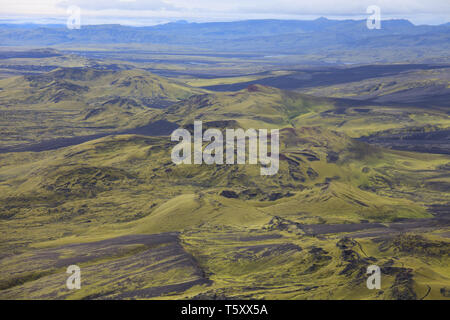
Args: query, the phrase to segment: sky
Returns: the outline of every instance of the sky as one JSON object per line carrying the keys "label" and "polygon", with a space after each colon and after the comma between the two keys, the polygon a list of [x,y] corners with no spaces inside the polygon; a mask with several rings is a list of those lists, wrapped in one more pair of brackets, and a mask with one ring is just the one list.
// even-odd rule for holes
{"label": "sky", "polygon": [[299,19],[304,20],[315,19],[322,16],[332,19],[364,19],[370,15],[365,12],[368,6],[375,5],[380,7],[382,20],[396,18],[407,19],[416,24],[430,24],[434,25],[450,22],[450,0],[305,0],[187,0],[0,0],[0,23],[31,23],[65,23],[69,17],[68,8],[75,5],[81,9],[81,25],[96,24],[118,24],[140,26],[164,23],[181,20],[192,22],[225,21],[231,21],[251,19]]}

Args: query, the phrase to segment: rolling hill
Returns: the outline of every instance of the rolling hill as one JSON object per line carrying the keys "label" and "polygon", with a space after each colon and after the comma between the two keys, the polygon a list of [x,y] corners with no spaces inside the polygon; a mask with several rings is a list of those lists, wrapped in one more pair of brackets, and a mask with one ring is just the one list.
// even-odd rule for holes
{"label": "rolling hill", "polygon": [[[316,127],[285,129],[281,132],[281,164],[279,173],[271,179],[260,175],[256,166],[205,165],[177,166],[170,161],[170,148],[175,144],[166,137],[150,137],[131,135],[112,136],[57,150],[35,153],[9,153],[1,156],[2,166],[0,170],[2,215],[1,231],[5,239],[2,243],[2,297],[67,298],[136,298],[167,297],[314,298],[420,298],[430,285],[434,298],[443,297],[439,291],[449,285],[445,277],[448,255],[431,256],[431,251],[425,250],[412,259],[407,248],[401,248],[394,262],[384,250],[394,250],[404,239],[404,230],[418,233],[427,247],[445,251],[449,244],[448,239],[441,236],[448,228],[448,220],[435,217],[427,209],[427,205],[448,201],[448,193],[432,184],[438,181],[444,183],[448,157],[391,151],[364,145],[341,134]],[[63,262],[62,257],[82,266],[86,283],[82,290],[70,295],[58,285]],[[377,296],[366,290],[360,271],[370,262],[382,264],[386,268],[385,295]],[[164,267],[167,274],[141,268],[136,262],[145,260]],[[156,235],[163,240],[158,246],[143,235]],[[61,264],[47,269],[56,256]],[[343,235],[359,238],[351,241],[339,238]],[[110,274],[98,273],[105,268],[116,271]],[[120,277],[126,275],[131,280],[121,284]],[[397,283],[406,274],[411,281]],[[419,221],[417,226],[409,226],[410,221]],[[31,269],[26,263],[36,261]],[[345,231],[345,225],[354,228]],[[175,277],[168,282],[167,275]]]}
{"label": "rolling hill", "polygon": [[59,68],[46,73],[8,78],[0,81],[0,99],[1,111],[4,116],[0,124],[2,135],[2,147],[19,146],[25,144],[32,144],[52,139],[103,134],[121,131],[147,125],[164,108],[171,104],[205,91],[190,87],[172,80],[165,79],[142,70],[99,70],[91,68]]}
{"label": "rolling hill", "polygon": [[[341,83],[336,91],[329,85],[306,93],[289,91],[256,83],[234,91],[215,92],[152,74],[142,69],[64,68],[0,80],[0,99],[2,146],[0,157],[0,269],[0,298],[9,299],[315,299],[449,299],[449,269],[449,154],[393,150],[358,140],[408,138],[404,133],[433,135],[449,126],[447,106],[383,104],[369,99],[403,91],[404,87],[421,82],[418,77],[388,87],[381,84],[377,94],[357,103],[346,94],[353,90],[359,97],[375,80],[352,81],[347,87]],[[191,129],[194,120],[201,120],[207,128],[280,128],[280,170],[273,176],[261,176],[259,165],[175,165],[171,160],[171,130],[179,126]],[[83,270],[82,290],[68,291],[65,286],[67,264],[78,264]],[[367,265],[380,265],[383,276],[381,292],[368,290],[365,283]],[[434,68],[427,77],[439,76],[435,83],[440,86],[448,80]],[[215,79],[197,79],[202,85]]]}

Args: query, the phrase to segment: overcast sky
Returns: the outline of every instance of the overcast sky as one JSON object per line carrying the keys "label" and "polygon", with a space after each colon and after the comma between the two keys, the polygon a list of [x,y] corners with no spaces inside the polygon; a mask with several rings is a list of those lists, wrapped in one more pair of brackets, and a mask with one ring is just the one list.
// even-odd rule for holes
{"label": "overcast sky", "polygon": [[275,0],[183,0],[0,0],[0,22],[65,23],[68,16],[67,8],[72,5],[81,7],[81,24],[118,23],[128,25],[152,25],[171,21],[182,20],[201,22],[206,21],[229,21],[249,19],[264,19],[268,18],[283,19],[314,19],[322,16],[337,19],[361,19],[367,17],[366,8],[371,5],[378,5],[381,9],[382,19],[402,18],[407,19],[416,24],[438,24],[450,22],[450,0]]}

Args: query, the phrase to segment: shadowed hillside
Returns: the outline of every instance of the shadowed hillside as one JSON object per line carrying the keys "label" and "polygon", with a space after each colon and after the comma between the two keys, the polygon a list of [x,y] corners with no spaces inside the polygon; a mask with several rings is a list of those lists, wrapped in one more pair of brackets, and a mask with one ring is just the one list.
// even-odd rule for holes
{"label": "shadowed hillside", "polygon": [[105,134],[116,133],[147,125],[163,109],[176,102],[202,92],[202,89],[196,89],[174,81],[162,78],[142,70],[129,70],[117,71],[86,68],[59,68],[50,72],[36,75],[14,77],[0,80],[0,111],[3,115],[0,125],[0,129],[2,133],[2,147],[14,147],[46,141],[57,138],[67,138],[94,135],[94,138]]}

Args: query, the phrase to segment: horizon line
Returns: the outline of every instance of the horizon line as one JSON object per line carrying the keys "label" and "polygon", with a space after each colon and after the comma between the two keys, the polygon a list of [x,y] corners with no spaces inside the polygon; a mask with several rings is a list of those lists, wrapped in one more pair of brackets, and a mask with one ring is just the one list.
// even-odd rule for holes
{"label": "horizon line", "polygon": [[[116,23],[98,23],[80,24],[85,27],[94,26],[118,26],[138,28],[152,27],[173,24],[202,24],[225,23],[233,23],[251,21],[296,21],[300,22],[324,20],[331,21],[348,21],[361,22],[367,19],[360,19],[344,18],[340,19],[336,18],[328,18],[324,16],[312,19],[272,18],[263,19],[259,18],[251,19],[240,19],[225,21],[218,20],[214,21],[190,21],[187,19],[180,19],[172,21],[167,21],[155,24],[141,25],[126,24],[118,22]],[[66,26],[62,18],[42,18],[51,20],[53,19],[62,21],[49,22],[21,21],[18,19],[4,19],[0,17],[0,25],[17,25],[56,26]],[[390,21],[406,21],[415,26],[442,26],[450,23],[450,21],[437,24],[416,24],[409,19],[405,18],[388,18],[380,20],[385,22]]]}

